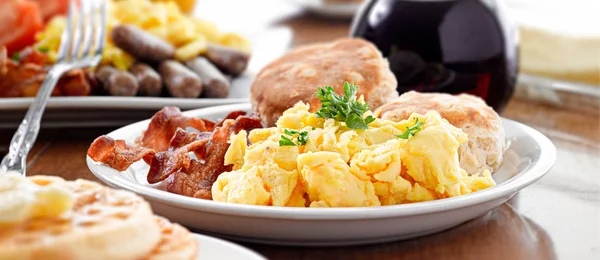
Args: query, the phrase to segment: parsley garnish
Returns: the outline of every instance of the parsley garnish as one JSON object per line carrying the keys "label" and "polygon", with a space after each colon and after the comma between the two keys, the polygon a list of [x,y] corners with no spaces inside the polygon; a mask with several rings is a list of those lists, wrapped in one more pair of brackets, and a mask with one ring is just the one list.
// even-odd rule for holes
{"label": "parsley garnish", "polygon": [[281,140],[279,140],[279,145],[282,146],[296,146],[296,144],[291,140],[287,137],[283,135],[281,135]]}
{"label": "parsley garnish", "polygon": [[327,119],[334,119],[337,121],[345,122],[348,127],[352,129],[359,129],[363,130],[367,129],[369,124],[376,119],[372,116],[363,117],[364,113],[369,110],[367,103],[361,103],[356,100],[356,95],[358,87],[352,83],[344,82],[344,96],[338,95],[330,85],[323,88],[319,87],[317,93],[314,95],[321,101],[322,106],[316,113],[317,117]]}
{"label": "parsley garnish", "polygon": [[[306,145],[306,144],[308,140],[308,132],[305,131],[299,132],[295,130],[291,130],[285,129],[284,131],[285,135],[281,135],[281,140],[279,140],[279,145],[282,146],[301,146]],[[299,144],[294,143],[288,136],[292,137],[292,139],[294,135],[297,135],[297,143]]]}
{"label": "parsley garnish", "polygon": [[402,139],[408,139],[411,135],[414,136],[419,130],[420,132],[422,125],[423,127],[423,122],[419,122],[417,117],[416,119],[415,117],[415,125],[414,125],[411,127],[407,128],[407,130],[403,133],[400,135],[395,135],[398,137]]}
{"label": "parsley garnish", "polygon": [[308,132],[304,131],[298,133],[298,139],[297,137],[298,144],[299,146],[306,145],[306,144],[308,140]]}
{"label": "parsley garnish", "polygon": [[15,52],[14,54],[13,52],[12,58],[13,60],[18,62],[19,60],[20,62],[20,54],[19,52]]}

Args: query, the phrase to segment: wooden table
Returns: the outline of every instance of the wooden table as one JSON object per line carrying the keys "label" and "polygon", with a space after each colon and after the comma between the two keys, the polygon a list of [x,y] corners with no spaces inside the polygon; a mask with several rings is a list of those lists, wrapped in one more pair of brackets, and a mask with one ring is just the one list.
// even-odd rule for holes
{"label": "wooden table", "polygon": [[[529,101],[513,99],[502,116],[524,123],[537,129],[549,137],[557,147],[558,153],[556,164],[547,176],[519,193],[508,203],[478,218],[446,232],[407,241],[367,246],[358,246],[338,248],[299,248],[244,244],[271,259],[485,259],[600,259],[600,113],[585,113],[554,106],[533,103]],[[58,175],[68,179],[83,178],[97,180],[86,167],[85,160],[86,149],[94,138],[113,129],[107,128],[90,129],[65,129],[43,130],[29,157],[28,175]],[[348,35],[348,21],[329,21],[306,15],[298,15],[279,20],[278,24],[290,26],[294,32],[294,46],[312,42],[329,40]],[[0,141],[1,146],[7,145],[13,131],[1,130]]]}

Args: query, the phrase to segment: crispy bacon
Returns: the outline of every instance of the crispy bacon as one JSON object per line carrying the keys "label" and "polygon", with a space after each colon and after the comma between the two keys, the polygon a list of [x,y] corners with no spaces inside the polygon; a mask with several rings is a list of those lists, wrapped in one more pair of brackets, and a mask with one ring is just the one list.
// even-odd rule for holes
{"label": "crispy bacon", "polygon": [[195,141],[203,139],[207,140],[211,138],[212,132],[203,132],[199,133],[189,132],[179,128],[174,135],[171,140],[169,149],[178,148],[182,147],[191,143]]}
{"label": "crispy bacon", "polygon": [[218,123],[217,122],[216,127],[222,126],[225,121],[228,120],[234,120],[241,116],[245,116],[247,113],[244,111],[235,111],[231,112],[224,118]]}
{"label": "crispy bacon", "polygon": [[261,127],[261,123],[259,117],[253,117],[241,116],[234,120],[228,119],[224,121],[223,125],[215,129],[210,140],[206,145],[204,156],[190,162],[189,167],[182,167],[181,171],[174,173],[171,178],[167,178],[167,191],[191,197],[206,199],[212,199],[211,191],[211,187],[221,173],[233,170],[231,165],[224,165],[224,156],[229,146],[228,140],[232,134],[236,134],[242,130],[250,131],[250,130]]}
{"label": "crispy bacon", "polygon": [[205,120],[183,116],[178,107],[168,106],[162,109],[153,116],[146,131],[145,132],[141,140],[141,145],[152,149],[159,152],[168,150],[171,139],[179,127],[180,128],[191,127],[201,132],[208,132],[213,131],[209,123],[208,127]]}
{"label": "crispy bacon", "polygon": [[[31,48],[25,49],[21,54],[19,61],[15,61],[11,57],[7,57],[7,53],[5,47],[0,47],[0,97],[32,97],[36,95],[47,74],[48,67],[44,66],[48,55]],[[73,96],[86,96],[91,94],[91,87],[85,75],[85,71],[80,69],[76,69],[68,72],[63,75],[52,92],[54,96],[60,95]]]}
{"label": "crispy bacon", "polygon": [[189,168],[191,159],[188,153],[204,146],[209,141],[210,135],[199,135],[195,133],[187,132],[183,129],[179,128],[171,140],[171,144],[168,150],[156,154],[152,160],[150,169],[147,176],[147,181],[152,184],[162,181],[170,175],[184,168]]}
{"label": "crispy bacon", "polygon": [[33,47],[29,46],[19,52],[19,62],[23,64],[35,64],[41,66],[42,66],[46,64],[48,60],[48,56],[40,51],[33,48]]}
{"label": "crispy bacon", "polygon": [[121,171],[123,171],[130,167],[133,163],[145,157],[153,157],[155,152],[151,149],[137,146],[128,146],[124,140],[115,140],[110,137],[104,135],[95,139],[93,143],[90,146],[87,153],[94,161],[98,161],[106,164],[112,168]]}
{"label": "crispy bacon", "polygon": [[8,67],[9,60],[7,55],[8,55],[6,47],[0,47],[0,76],[4,76],[8,71]]}
{"label": "crispy bacon", "polygon": [[[228,142],[231,135],[243,130],[249,131],[253,129],[262,127],[259,117],[255,113],[247,115],[242,111],[235,111],[226,116],[221,122],[217,123],[206,120],[183,116],[180,110],[175,107],[165,107],[154,115],[141,140],[139,140],[137,146],[127,146],[123,140],[115,140],[106,136],[101,136],[93,142],[88,151],[88,155],[95,161],[100,161],[118,170],[123,171],[136,161],[143,159],[151,166],[146,179],[150,183],[155,183],[165,180],[167,181],[167,191],[182,195],[205,199],[212,199],[211,192],[211,187],[221,173],[233,170],[231,165],[224,165],[224,156],[230,144]],[[201,131],[198,133],[185,131],[186,126]],[[196,159],[190,158],[190,152],[195,153]]]}

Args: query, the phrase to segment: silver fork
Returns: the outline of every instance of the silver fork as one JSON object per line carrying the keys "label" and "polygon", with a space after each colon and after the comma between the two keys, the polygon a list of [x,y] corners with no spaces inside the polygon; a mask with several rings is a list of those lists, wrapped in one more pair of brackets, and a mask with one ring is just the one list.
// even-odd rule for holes
{"label": "silver fork", "polygon": [[70,70],[79,68],[92,67],[97,65],[101,59],[102,51],[104,47],[106,35],[106,0],[81,0],[77,18],[75,17],[77,8],[73,0],[70,0],[66,27],[61,36],[61,43],[56,62],[48,72],[46,77],[39,90],[34,101],[29,108],[24,119],[11,140],[9,151],[0,164],[0,172],[15,171],[23,175],[26,175],[26,162],[27,156],[35,141],[39,132],[41,119],[51,93],[61,76]]}

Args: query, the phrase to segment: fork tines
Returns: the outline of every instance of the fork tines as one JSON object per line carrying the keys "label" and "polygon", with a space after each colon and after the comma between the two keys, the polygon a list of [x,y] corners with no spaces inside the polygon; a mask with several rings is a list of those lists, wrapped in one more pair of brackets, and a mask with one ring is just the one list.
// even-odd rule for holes
{"label": "fork tines", "polygon": [[106,0],[81,0],[78,9],[74,0],[70,0],[66,26],[61,36],[61,43],[58,54],[57,63],[69,63],[76,68],[92,66],[96,66],[100,61],[106,38]]}

